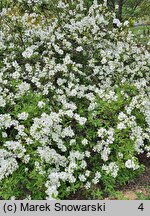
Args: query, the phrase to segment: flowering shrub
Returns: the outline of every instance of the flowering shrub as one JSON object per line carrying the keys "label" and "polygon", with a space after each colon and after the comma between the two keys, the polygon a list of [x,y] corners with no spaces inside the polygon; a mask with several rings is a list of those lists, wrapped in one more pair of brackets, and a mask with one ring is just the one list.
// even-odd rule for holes
{"label": "flowering shrub", "polygon": [[33,11],[14,10],[14,8],[3,8],[1,13],[2,21],[2,28],[0,40],[1,55],[2,59],[0,63],[0,163],[0,196],[4,199],[14,198],[19,199],[65,199],[71,193],[84,188],[88,191],[98,188],[101,194],[115,190],[116,184],[124,184],[144,170],[138,159],[138,154],[147,153],[147,160],[150,156],[150,102],[149,98],[150,90],[149,86],[150,78],[149,70],[150,60],[150,54],[144,47],[140,47],[134,42],[132,34],[127,29],[128,22],[122,23],[116,19],[115,14],[110,13],[105,4],[99,6],[96,0],[90,8],[86,8],[83,0],[67,3],[59,1],[56,11],[55,17],[48,18],[45,13],[35,9],[39,8],[42,1],[27,1],[26,5],[34,4]]}

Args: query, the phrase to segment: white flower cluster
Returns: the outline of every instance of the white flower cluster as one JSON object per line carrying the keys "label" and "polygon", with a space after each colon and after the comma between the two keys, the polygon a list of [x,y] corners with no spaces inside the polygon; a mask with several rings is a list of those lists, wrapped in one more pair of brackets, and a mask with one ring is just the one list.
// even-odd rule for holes
{"label": "white flower cluster", "polygon": [[[102,140],[101,141],[97,141],[97,143],[94,147],[93,150],[97,152],[100,152],[101,153],[101,157],[103,161],[107,161],[109,159],[109,155],[111,152],[109,146],[110,143],[111,145],[114,141],[114,130],[113,128],[109,128],[108,132],[105,128],[100,128],[97,133],[98,133],[98,138],[99,136]],[[105,137],[107,137],[106,141],[105,138]]]}
{"label": "white flower cluster", "polygon": [[[71,191],[71,187],[81,185],[88,189],[94,184],[102,181],[104,174],[116,179],[119,174],[120,168],[137,170],[140,166],[132,154],[146,153],[150,158],[150,84],[150,54],[144,47],[140,47],[134,42],[132,34],[124,29],[128,22],[123,24],[110,13],[105,5],[98,5],[96,0],[88,10],[84,4],[83,0],[68,2],[59,0],[57,16],[47,18],[46,13],[30,12],[12,14],[10,9],[3,8],[1,14],[2,18],[2,40],[0,36],[0,47],[3,51],[0,76],[0,136],[1,140],[0,155],[0,180],[4,180],[19,168],[20,164],[24,163],[26,176],[30,171],[29,166],[31,160],[34,170],[46,180],[44,184],[46,188],[45,195],[47,199],[59,198],[61,191],[61,184],[66,185],[66,191]],[[41,4],[42,1],[28,0],[29,4]],[[13,24],[21,26],[21,33]],[[132,91],[126,87],[126,82],[134,90]],[[10,19],[10,25],[5,21]],[[118,26],[113,28],[113,23]]]}
{"label": "white flower cluster", "polygon": [[16,160],[13,156],[12,154],[5,150],[1,149],[0,150],[0,180],[1,180],[6,177],[13,173],[14,171],[18,169],[18,164]]}
{"label": "white flower cluster", "polygon": [[102,170],[105,170],[107,174],[111,174],[115,179],[117,176],[117,174],[119,170],[118,164],[117,166],[115,162],[112,162],[108,165],[104,165],[102,166]]}
{"label": "white flower cluster", "polygon": [[28,113],[24,112],[23,112],[19,114],[18,115],[18,119],[21,120],[26,120],[28,117]]}
{"label": "white flower cluster", "polygon": [[136,165],[133,160],[130,159],[126,161],[125,164],[125,165],[127,168],[135,170],[139,168],[139,165]]}

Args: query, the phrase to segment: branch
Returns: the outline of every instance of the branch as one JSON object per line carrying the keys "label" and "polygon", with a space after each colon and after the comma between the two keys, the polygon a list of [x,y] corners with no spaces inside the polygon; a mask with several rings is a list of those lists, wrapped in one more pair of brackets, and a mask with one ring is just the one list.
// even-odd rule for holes
{"label": "branch", "polygon": [[134,7],[133,8],[134,11],[142,2],[142,0],[137,0],[137,1]]}

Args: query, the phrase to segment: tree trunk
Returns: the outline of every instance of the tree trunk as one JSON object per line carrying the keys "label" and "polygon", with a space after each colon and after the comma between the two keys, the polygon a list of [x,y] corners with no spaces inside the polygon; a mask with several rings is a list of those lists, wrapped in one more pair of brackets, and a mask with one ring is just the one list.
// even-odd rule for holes
{"label": "tree trunk", "polygon": [[124,0],[118,0],[118,8],[119,6],[118,11],[118,18],[121,22],[122,19],[122,15],[123,3]]}
{"label": "tree trunk", "polygon": [[115,0],[112,0],[112,8],[114,12],[115,10]]}

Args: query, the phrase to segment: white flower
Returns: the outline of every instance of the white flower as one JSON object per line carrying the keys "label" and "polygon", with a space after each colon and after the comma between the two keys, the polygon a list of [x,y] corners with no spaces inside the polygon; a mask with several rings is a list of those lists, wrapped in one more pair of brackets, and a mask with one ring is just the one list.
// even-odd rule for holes
{"label": "white flower", "polygon": [[120,112],[118,116],[118,120],[122,121],[126,119],[128,117],[122,112]]}
{"label": "white flower", "polygon": [[102,58],[101,63],[104,64],[108,61],[107,60],[104,56],[104,58]]}
{"label": "white flower", "polygon": [[78,52],[80,52],[84,49],[80,46],[76,48],[77,53]]}
{"label": "white flower", "polygon": [[118,152],[118,157],[122,159],[123,158],[123,154],[120,152]]}
{"label": "white flower", "polygon": [[122,122],[120,122],[117,126],[117,127],[119,130],[126,129],[126,125]]}
{"label": "white flower", "polygon": [[82,174],[80,174],[79,177],[78,177],[81,182],[85,182],[86,181],[86,177]]}
{"label": "white flower", "polygon": [[30,88],[30,84],[26,83],[27,82],[23,82],[18,86],[19,92],[19,94],[23,94],[29,90]]}
{"label": "white flower", "polygon": [[99,179],[95,178],[93,180],[92,178],[92,183],[95,184],[97,184],[99,181]]}
{"label": "white flower", "polygon": [[103,138],[105,133],[107,132],[105,128],[100,128],[97,133],[98,133],[98,137],[102,137]]}
{"label": "white flower", "polygon": [[125,162],[125,166],[128,168],[132,168],[134,165],[134,161],[130,160],[128,160]]}
{"label": "white flower", "polygon": [[113,23],[117,25],[117,27],[120,27],[122,25],[120,21],[120,20],[115,18],[114,20],[113,18]]}
{"label": "white flower", "polygon": [[25,155],[24,158],[24,162],[25,164],[29,163],[30,157],[30,155]]}
{"label": "white flower", "polygon": [[85,175],[87,177],[89,177],[91,172],[92,171],[86,170]]}
{"label": "white flower", "polygon": [[23,113],[18,114],[18,119],[21,120],[26,120],[28,118],[29,114],[25,112],[21,112]]}
{"label": "white flower", "polygon": [[29,47],[22,53],[22,56],[25,58],[30,58],[33,54],[33,49]]}
{"label": "white flower", "polygon": [[125,164],[125,165],[127,168],[135,170],[139,168],[139,165],[136,165],[133,160],[130,159],[126,161]]}
{"label": "white flower", "polygon": [[42,108],[46,105],[45,104],[43,101],[39,101],[38,103],[38,107],[41,108]]}
{"label": "white flower", "polygon": [[6,132],[2,132],[2,136],[3,138],[7,138],[8,136]]}
{"label": "white flower", "polygon": [[76,144],[76,140],[75,139],[71,139],[70,141],[70,145],[72,145]]}
{"label": "white flower", "polygon": [[23,200],[31,200],[31,195],[27,195],[25,199]]}
{"label": "white flower", "polygon": [[83,146],[84,145],[87,145],[88,143],[88,141],[85,137],[82,141]]}
{"label": "white flower", "polygon": [[65,114],[71,118],[73,117],[73,111],[72,110],[68,110],[64,112],[66,113]]}
{"label": "white flower", "polygon": [[95,178],[99,178],[97,179],[101,178],[101,173],[97,171],[95,174]]}
{"label": "white flower", "polygon": [[112,176],[112,177],[116,178],[119,170],[119,166],[114,162],[112,162],[108,165],[104,165],[102,166],[102,170],[105,170],[107,174],[111,174]]}
{"label": "white flower", "polygon": [[126,20],[124,23],[124,26],[128,26],[129,23],[130,22]]}
{"label": "white flower", "polygon": [[110,152],[110,148],[106,147],[104,147],[104,149],[101,153],[101,157],[103,161],[107,161],[109,158],[108,157],[111,151]]}
{"label": "white flower", "polygon": [[79,120],[79,124],[82,125],[84,125],[86,123],[87,119],[85,117],[81,117],[77,120]]}
{"label": "white flower", "polygon": [[60,0],[58,3],[58,8],[62,8],[62,9],[66,8],[66,4],[63,2],[61,1],[63,0]]}
{"label": "white flower", "polygon": [[80,126],[81,125],[84,125],[86,123],[87,119],[84,117],[80,117],[80,115],[76,114],[74,116],[77,121],[79,121]]}
{"label": "white flower", "polygon": [[0,107],[5,107],[6,103],[5,99],[1,96],[0,97]]}
{"label": "white flower", "polygon": [[25,172],[28,173],[29,169],[27,168],[25,168]]}
{"label": "white flower", "polygon": [[62,133],[62,137],[68,136],[69,137],[73,137],[75,135],[73,131],[70,126],[68,127],[63,129]]}
{"label": "white flower", "polygon": [[86,182],[85,187],[86,189],[90,189],[91,185],[91,182],[87,181],[89,182]]}
{"label": "white flower", "polygon": [[16,198],[17,197],[13,196],[9,199],[11,200],[15,200]]}
{"label": "white flower", "polygon": [[86,161],[82,160],[80,166],[82,169],[85,169],[87,165]]}
{"label": "white flower", "polygon": [[89,151],[85,151],[85,155],[88,159],[90,156],[90,152]]}

